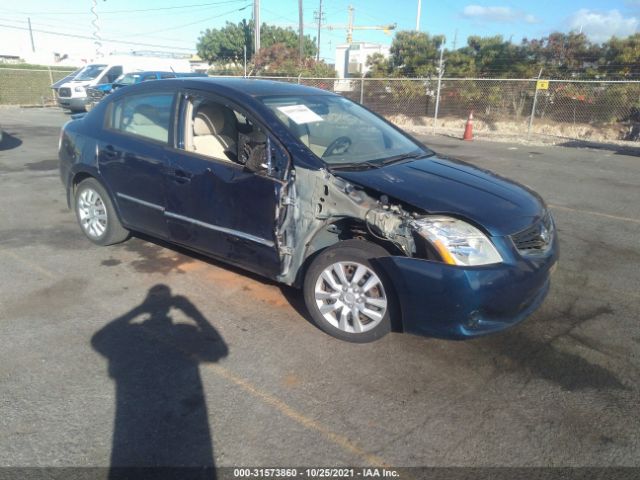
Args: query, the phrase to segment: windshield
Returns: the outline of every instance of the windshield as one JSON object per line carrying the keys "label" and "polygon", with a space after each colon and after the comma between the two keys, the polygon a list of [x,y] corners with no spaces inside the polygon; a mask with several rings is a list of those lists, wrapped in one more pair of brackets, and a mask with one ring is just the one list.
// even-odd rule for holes
{"label": "windshield", "polygon": [[93,80],[99,76],[103,72],[107,65],[89,65],[73,79],[77,81],[82,81]]}
{"label": "windshield", "polygon": [[330,165],[337,167],[341,166],[377,162],[381,164],[387,159],[393,157],[399,160],[408,157],[424,156],[432,153],[396,130],[384,121],[357,104],[343,97],[327,95],[305,95],[303,96],[277,96],[261,98],[262,102],[271,109],[286,127],[317,156]]}
{"label": "windshield", "polygon": [[138,74],[126,74],[121,76],[113,83],[116,83],[122,85],[131,85],[137,82],[135,81],[141,76]]}

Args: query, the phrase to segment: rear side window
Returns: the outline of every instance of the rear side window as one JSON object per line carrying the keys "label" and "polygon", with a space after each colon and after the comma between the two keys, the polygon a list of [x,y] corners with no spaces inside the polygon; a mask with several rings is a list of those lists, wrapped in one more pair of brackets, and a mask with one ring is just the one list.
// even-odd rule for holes
{"label": "rear side window", "polygon": [[126,133],[166,143],[169,141],[169,129],[171,121],[172,106],[174,97],[173,93],[156,93],[152,94],[143,94],[126,96],[114,102],[110,111],[110,117],[107,123],[110,128]]}

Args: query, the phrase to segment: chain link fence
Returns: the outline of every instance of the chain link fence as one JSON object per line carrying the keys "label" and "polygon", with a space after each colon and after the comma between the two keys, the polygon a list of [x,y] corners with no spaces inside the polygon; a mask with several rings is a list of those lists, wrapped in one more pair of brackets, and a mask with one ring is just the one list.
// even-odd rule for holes
{"label": "chain link fence", "polygon": [[[340,94],[362,104],[400,126],[418,131],[443,133],[461,136],[471,111],[474,116],[474,132],[486,135],[526,138],[532,135],[541,135],[603,142],[615,140],[638,140],[640,136],[640,81],[593,81],[549,80],[547,89],[538,89],[536,79],[502,79],[414,78],[349,79],[286,77],[258,77],[311,86]],[[70,73],[62,70],[33,70],[0,68],[0,105],[55,105],[55,95],[50,85]]]}
{"label": "chain link fence", "polygon": [[338,93],[358,102],[402,127],[461,136],[470,113],[474,115],[474,131],[488,135],[524,138],[534,135],[541,135],[595,141],[639,140],[640,136],[640,81],[589,81],[549,80],[547,88],[541,90],[537,81],[529,79],[471,79],[449,78],[412,79],[406,78],[342,79],[287,77],[260,77],[312,86]]}
{"label": "chain link fence", "polygon": [[32,69],[0,68],[0,105],[43,106],[50,106],[56,104],[55,92],[49,87],[54,83],[63,78],[72,72],[67,71],[48,69]]}

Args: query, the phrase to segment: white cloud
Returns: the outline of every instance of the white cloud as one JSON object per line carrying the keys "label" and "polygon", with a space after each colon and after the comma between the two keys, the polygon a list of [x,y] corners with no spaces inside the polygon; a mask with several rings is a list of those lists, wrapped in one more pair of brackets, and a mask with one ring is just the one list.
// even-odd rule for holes
{"label": "white cloud", "polygon": [[625,17],[616,9],[605,12],[600,12],[587,9],[580,9],[568,18],[567,23],[570,30],[580,30],[586,34],[592,41],[601,42],[608,40],[611,36],[624,37],[637,33],[640,22],[635,16]]}
{"label": "white cloud", "polygon": [[515,22],[538,23],[539,21],[535,16],[510,7],[492,6],[468,5],[463,8],[462,15],[465,17],[491,22],[515,23]]}

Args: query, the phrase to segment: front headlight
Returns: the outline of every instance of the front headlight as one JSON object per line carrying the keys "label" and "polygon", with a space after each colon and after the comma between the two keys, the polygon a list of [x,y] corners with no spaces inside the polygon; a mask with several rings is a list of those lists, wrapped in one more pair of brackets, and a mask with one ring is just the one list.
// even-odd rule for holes
{"label": "front headlight", "polygon": [[474,266],[500,263],[503,259],[487,236],[475,227],[459,219],[443,216],[421,217],[412,223],[413,228],[436,249],[445,263],[453,265],[468,266]]}
{"label": "front headlight", "polygon": [[85,90],[86,89],[82,86],[77,86],[74,88],[75,92],[83,93]]}

